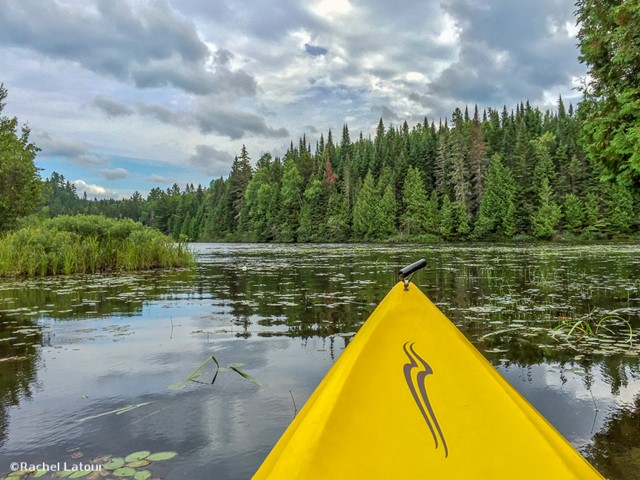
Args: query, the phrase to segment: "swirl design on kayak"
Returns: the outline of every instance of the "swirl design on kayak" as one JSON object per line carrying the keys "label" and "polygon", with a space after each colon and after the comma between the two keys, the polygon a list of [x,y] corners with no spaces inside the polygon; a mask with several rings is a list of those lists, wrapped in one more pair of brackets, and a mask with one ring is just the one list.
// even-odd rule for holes
{"label": "swirl design on kayak", "polygon": [[442,444],[445,454],[445,458],[448,457],[448,447],[428,397],[425,384],[426,376],[434,373],[429,364],[416,353],[414,347],[414,343],[407,342],[403,345],[403,349],[410,362],[403,366],[404,375],[409,389],[432,435],[436,449]]}

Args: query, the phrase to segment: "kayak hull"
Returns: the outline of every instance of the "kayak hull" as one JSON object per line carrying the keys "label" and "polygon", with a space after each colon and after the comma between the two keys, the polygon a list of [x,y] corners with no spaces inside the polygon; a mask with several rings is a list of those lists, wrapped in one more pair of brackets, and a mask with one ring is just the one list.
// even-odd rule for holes
{"label": "kayak hull", "polygon": [[255,475],[253,479],[388,479],[397,478],[420,479],[599,479],[603,478],[496,370],[430,300],[412,283],[406,291],[401,282],[392,289],[356,335],[287,429]]}

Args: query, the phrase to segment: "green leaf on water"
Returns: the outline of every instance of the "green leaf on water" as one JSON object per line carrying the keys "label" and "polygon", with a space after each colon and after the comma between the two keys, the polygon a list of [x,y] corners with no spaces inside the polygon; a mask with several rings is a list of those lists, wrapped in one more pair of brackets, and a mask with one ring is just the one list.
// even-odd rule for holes
{"label": "green leaf on water", "polygon": [[73,479],[77,478],[81,478],[87,476],[93,472],[90,470],[79,470],[69,476],[68,478]]}
{"label": "green leaf on water", "polygon": [[113,475],[119,477],[130,477],[134,476],[136,472],[135,469],[128,467],[123,467],[118,469],[113,472]]}
{"label": "green leaf on water", "polygon": [[142,460],[131,461],[133,462],[128,462],[126,465],[127,467],[136,468],[148,466],[151,462],[145,459],[140,459]]}
{"label": "green leaf on water", "polygon": [[152,453],[149,451],[137,451],[126,456],[125,458],[125,462],[127,463],[136,461],[144,459],[150,455]]}
{"label": "green leaf on water", "polygon": [[115,470],[119,468],[124,466],[126,460],[122,457],[114,457],[108,462],[103,465],[104,468],[108,470]]}
{"label": "green leaf on water", "polygon": [[150,461],[156,461],[167,460],[173,458],[177,455],[177,452],[165,451],[167,452],[160,452],[149,455],[146,459]]}
{"label": "green leaf on water", "polygon": [[190,375],[186,377],[185,382],[194,380],[198,378],[203,375],[200,371],[209,361],[213,361],[216,366],[216,373],[214,377],[214,382],[218,372],[218,370],[220,367],[219,363],[215,357],[215,356],[211,355],[196,368]]}
{"label": "green leaf on water", "polygon": [[61,471],[54,474],[54,478],[65,478],[70,476],[70,475],[75,472],[72,470],[64,470],[66,471]]}
{"label": "green leaf on water", "polygon": [[151,472],[147,470],[141,470],[143,471],[139,471],[134,474],[134,479],[137,480],[146,480],[150,478],[151,476]]}
{"label": "green leaf on water", "polygon": [[48,470],[37,470],[33,473],[32,478],[39,478],[43,476],[48,473]]}
{"label": "green leaf on water", "polygon": [[229,367],[229,368],[248,380],[249,380],[257,385],[261,387],[264,386],[263,384],[249,375],[232,366]]}

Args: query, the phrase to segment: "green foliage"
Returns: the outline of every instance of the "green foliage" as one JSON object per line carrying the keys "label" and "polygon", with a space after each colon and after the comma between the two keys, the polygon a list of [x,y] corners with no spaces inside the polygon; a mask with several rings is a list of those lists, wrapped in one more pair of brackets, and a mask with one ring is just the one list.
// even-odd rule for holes
{"label": "green foliage", "polygon": [[440,217],[439,232],[446,240],[452,237],[455,229],[455,224],[454,209],[449,197],[445,195],[442,201],[442,205],[440,213]]}
{"label": "green foliage", "polygon": [[493,154],[488,170],[485,191],[481,201],[478,220],[475,226],[474,236],[481,238],[494,235],[510,237],[515,233],[516,228],[515,213],[516,209],[515,205],[516,185],[509,169],[504,166],[499,154]]}
{"label": "green foliage", "polygon": [[539,205],[537,210],[532,217],[532,226],[534,236],[541,239],[546,239],[550,238],[555,234],[562,215],[561,210],[553,198],[553,193],[548,178],[543,178],[539,191]]}
{"label": "green foliage", "polygon": [[583,119],[581,140],[584,149],[588,156],[602,164],[608,178],[615,178],[622,184],[640,189],[640,76],[638,72],[638,50],[640,43],[640,0],[577,0],[577,21],[580,26],[578,37],[581,53],[580,60],[588,65],[588,75],[583,90],[584,97],[579,110]]}
{"label": "green foliage", "polygon": [[0,232],[11,227],[17,219],[33,212],[40,201],[42,189],[42,185],[34,161],[39,148],[29,141],[30,129],[26,126],[22,126],[19,131],[18,121],[16,117],[10,118],[1,116],[5,104],[3,102],[7,96],[7,90],[0,83]]}
{"label": "green foliage", "polygon": [[454,240],[476,240],[550,238],[557,233],[610,236],[635,234],[639,226],[633,215],[633,193],[623,185],[611,189],[599,181],[603,168],[585,155],[577,141],[581,120],[559,98],[557,112],[541,112],[526,101],[513,109],[474,111],[473,118],[457,108],[450,123],[430,124],[426,119],[411,129],[405,121],[398,129],[379,122],[375,137],[351,136],[345,124],[339,146],[334,143],[331,132],[321,136],[314,153],[306,137],[292,143],[282,159],[264,153],[252,168],[248,150],[243,146],[227,178],[218,178],[205,187],[191,185],[153,188],[145,200],[137,193],[127,200],[91,200],[79,198],[72,184],[55,172],[44,182],[46,203],[41,214],[81,213],[131,218],[178,239],[196,241],[321,242],[408,240],[443,238]]}
{"label": "green foliage", "polygon": [[372,173],[369,170],[366,175],[362,186],[357,194],[353,212],[353,233],[359,238],[366,240],[372,240],[376,238],[378,226],[374,223],[378,220],[379,206],[379,198]]}
{"label": "green foliage", "polygon": [[129,219],[115,220],[100,216],[62,216],[46,220],[36,218],[14,231],[8,233],[0,238],[0,276],[25,276],[32,277],[61,274],[84,273],[94,273],[104,271],[125,271],[186,266],[192,263],[192,256],[183,244],[178,244],[158,231],[144,226]]}
{"label": "green foliage", "polygon": [[427,232],[428,198],[425,189],[421,171],[413,167],[409,167],[404,183],[403,194],[403,213],[401,217],[402,228],[404,233],[409,236],[422,234]]}
{"label": "green foliage", "polygon": [[614,233],[629,233],[636,218],[633,206],[633,198],[630,191],[620,184],[614,184],[609,186],[606,198],[609,225]]}
{"label": "green foliage", "polygon": [[578,196],[569,193],[564,200],[564,208],[565,228],[573,233],[578,233],[583,227],[585,219],[585,208],[583,202]]}

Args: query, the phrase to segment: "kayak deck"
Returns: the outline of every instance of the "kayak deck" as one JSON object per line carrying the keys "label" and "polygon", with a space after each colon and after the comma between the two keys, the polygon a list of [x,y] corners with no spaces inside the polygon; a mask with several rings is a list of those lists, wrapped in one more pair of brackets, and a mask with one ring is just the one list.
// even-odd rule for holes
{"label": "kayak deck", "polygon": [[341,355],[278,442],[255,475],[254,479],[497,479],[599,479],[603,478],[496,370],[430,300],[412,283],[406,291],[402,283],[398,283],[383,300]]}

